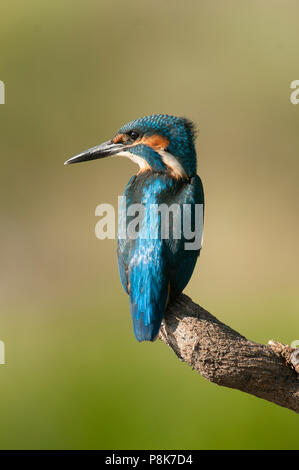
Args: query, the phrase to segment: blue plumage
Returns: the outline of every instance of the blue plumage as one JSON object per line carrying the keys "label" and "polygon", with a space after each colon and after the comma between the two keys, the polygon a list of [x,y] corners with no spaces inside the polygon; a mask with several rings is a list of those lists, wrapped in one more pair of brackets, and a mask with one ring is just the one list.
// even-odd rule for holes
{"label": "blue plumage", "polygon": [[[204,195],[201,181],[196,172],[196,156],[194,144],[194,133],[192,124],[184,118],[166,115],[155,115],[144,117],[128,123],[119,130],[112,140],[70,159],[69,163],[94,159],[110,155],[119,155],[128,157],[139,165],[140,171],[130,179],[124,193],[126,200],[126,212],[119,213],[120,223],[125,216],[127,233],[136,214],[127,215],[134,204],[141,204],[144,209],[138,219],[138,236],[132,238],[128,232],[126,237],[118,236],[117,256],[120,276],[123,287],[129,295],[134,332],[138,341],[153,341],[157,336],[169,301],[181,293],[189,281],[194,269],[201,247],[196,245],[193,249],[186,249],[186,242],[192,242],[186,234],[183,225],[185,214],[191,224],[191,232],[198,230],[196,205],[204,205]],[[151,209],[162,204],[169,208],[175,206],[181,217],[177,219],[175,213],[170,212],[170,221],[169,234],[164,238],[165,221],[162,216],[161,212],[153,213]]]}
{"label": "blue plumage", "polygon": [[[170,233],[169,239],[147,239],[142,224],[139,230],[139,238],[132,240],[128,238],[118,240],[118,259],[120,275],[125,289],[130,297],[130,306],[135,336],[139,341],[156,339],[167,304],[167,300],[179,294],[189,282],[200,250],[185,250],[184,245],[187,240],[183,237],[175,241]],[[178,203],[181,207],[185,204],[195,205],[203,203],[203,194],[201,182],[198,176],[192,177],[190,181],[177,181],[166,173],[159,174],[149,171],[140,174],[131,179],[124,193],[127,203],[127,208],[132,204],[139,203],[143,204],[145,208],[147,223],[144,225],[148,235],[152,228],[152,224],[157,224],[161,230],[161,216],[154,220],[148,216],[151,204],[166,202],[168,204]],[[128,223],[132,220],[128,216]]]}

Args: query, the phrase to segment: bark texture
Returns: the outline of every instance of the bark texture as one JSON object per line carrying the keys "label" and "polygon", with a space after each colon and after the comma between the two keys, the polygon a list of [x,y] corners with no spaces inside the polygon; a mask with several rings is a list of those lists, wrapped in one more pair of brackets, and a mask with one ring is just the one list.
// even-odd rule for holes
{"label": "bark texture", "polygon": [[181,294],[176,300],[169,305],[159,333],[159,338],[172,348],[176,355],[208,380],[222,386],[237,389],[264,399],[299,413],[299,350],[271,340],[268,345],[259,344],[248,340],[243,336],[220,321],[185,295]]}

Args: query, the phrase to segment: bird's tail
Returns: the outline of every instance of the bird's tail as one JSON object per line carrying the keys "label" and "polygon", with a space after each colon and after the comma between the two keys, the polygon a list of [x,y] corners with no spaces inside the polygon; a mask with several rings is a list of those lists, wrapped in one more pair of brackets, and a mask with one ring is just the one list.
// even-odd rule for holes
{"label": "bird's tail", "polygon": [[138,341],[153,341],[157,338],[161,324],[165,311],[165,303],[159,305],[149,304],[143,308],[130,299],[130,306],[131,314],[133,322],[133,327],[135,336]]}
{"label": "bird's tail", "polygon": [[153,341],[157,338],[161,324],[165,311],[168,298],[168,287],[166,282],[161,281],[157,283],[152,279],[151,281],[145,279],[139,289],[130,288],[130,308],[133,324],[134,333],[138,341]]}

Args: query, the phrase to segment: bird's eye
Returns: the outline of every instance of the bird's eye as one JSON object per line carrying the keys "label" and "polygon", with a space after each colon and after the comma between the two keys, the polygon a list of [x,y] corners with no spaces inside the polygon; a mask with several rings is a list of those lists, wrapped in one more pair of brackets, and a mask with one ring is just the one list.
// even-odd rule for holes
{"label": "bird's eye", "polygon": [[139,136],[139,133],[137,131],[133,130],[128,132],[128,136],[129,136],[131,140],[135,141]]}

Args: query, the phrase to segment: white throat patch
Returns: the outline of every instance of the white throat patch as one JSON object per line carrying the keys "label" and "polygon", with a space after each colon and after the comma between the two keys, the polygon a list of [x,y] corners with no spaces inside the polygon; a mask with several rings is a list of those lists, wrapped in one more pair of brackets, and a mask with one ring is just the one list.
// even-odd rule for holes
{"label": "white throat patch", "polygon": [[116,156],[124,157],[128,158],[139,166],[141,172],[145,171],[150,169],[150,167],[146,160],[128,151],[122,151],[118,153],[117,152]]}
{"label": "white throat patch", "polygon": [[[169,169],[173,177],[178,179],[183,178],[187,178],[187,174],[182,166],[178,161],[176,157],[169,153],[164,150],[159,150],[158,152],[163,162]],[[125,150],[116,154],[115,156],[119,156],[128,158],[139,166],[141,172],[143,172],[151,169],[150,165],[149,165],[145,159],[130,152]]]}

